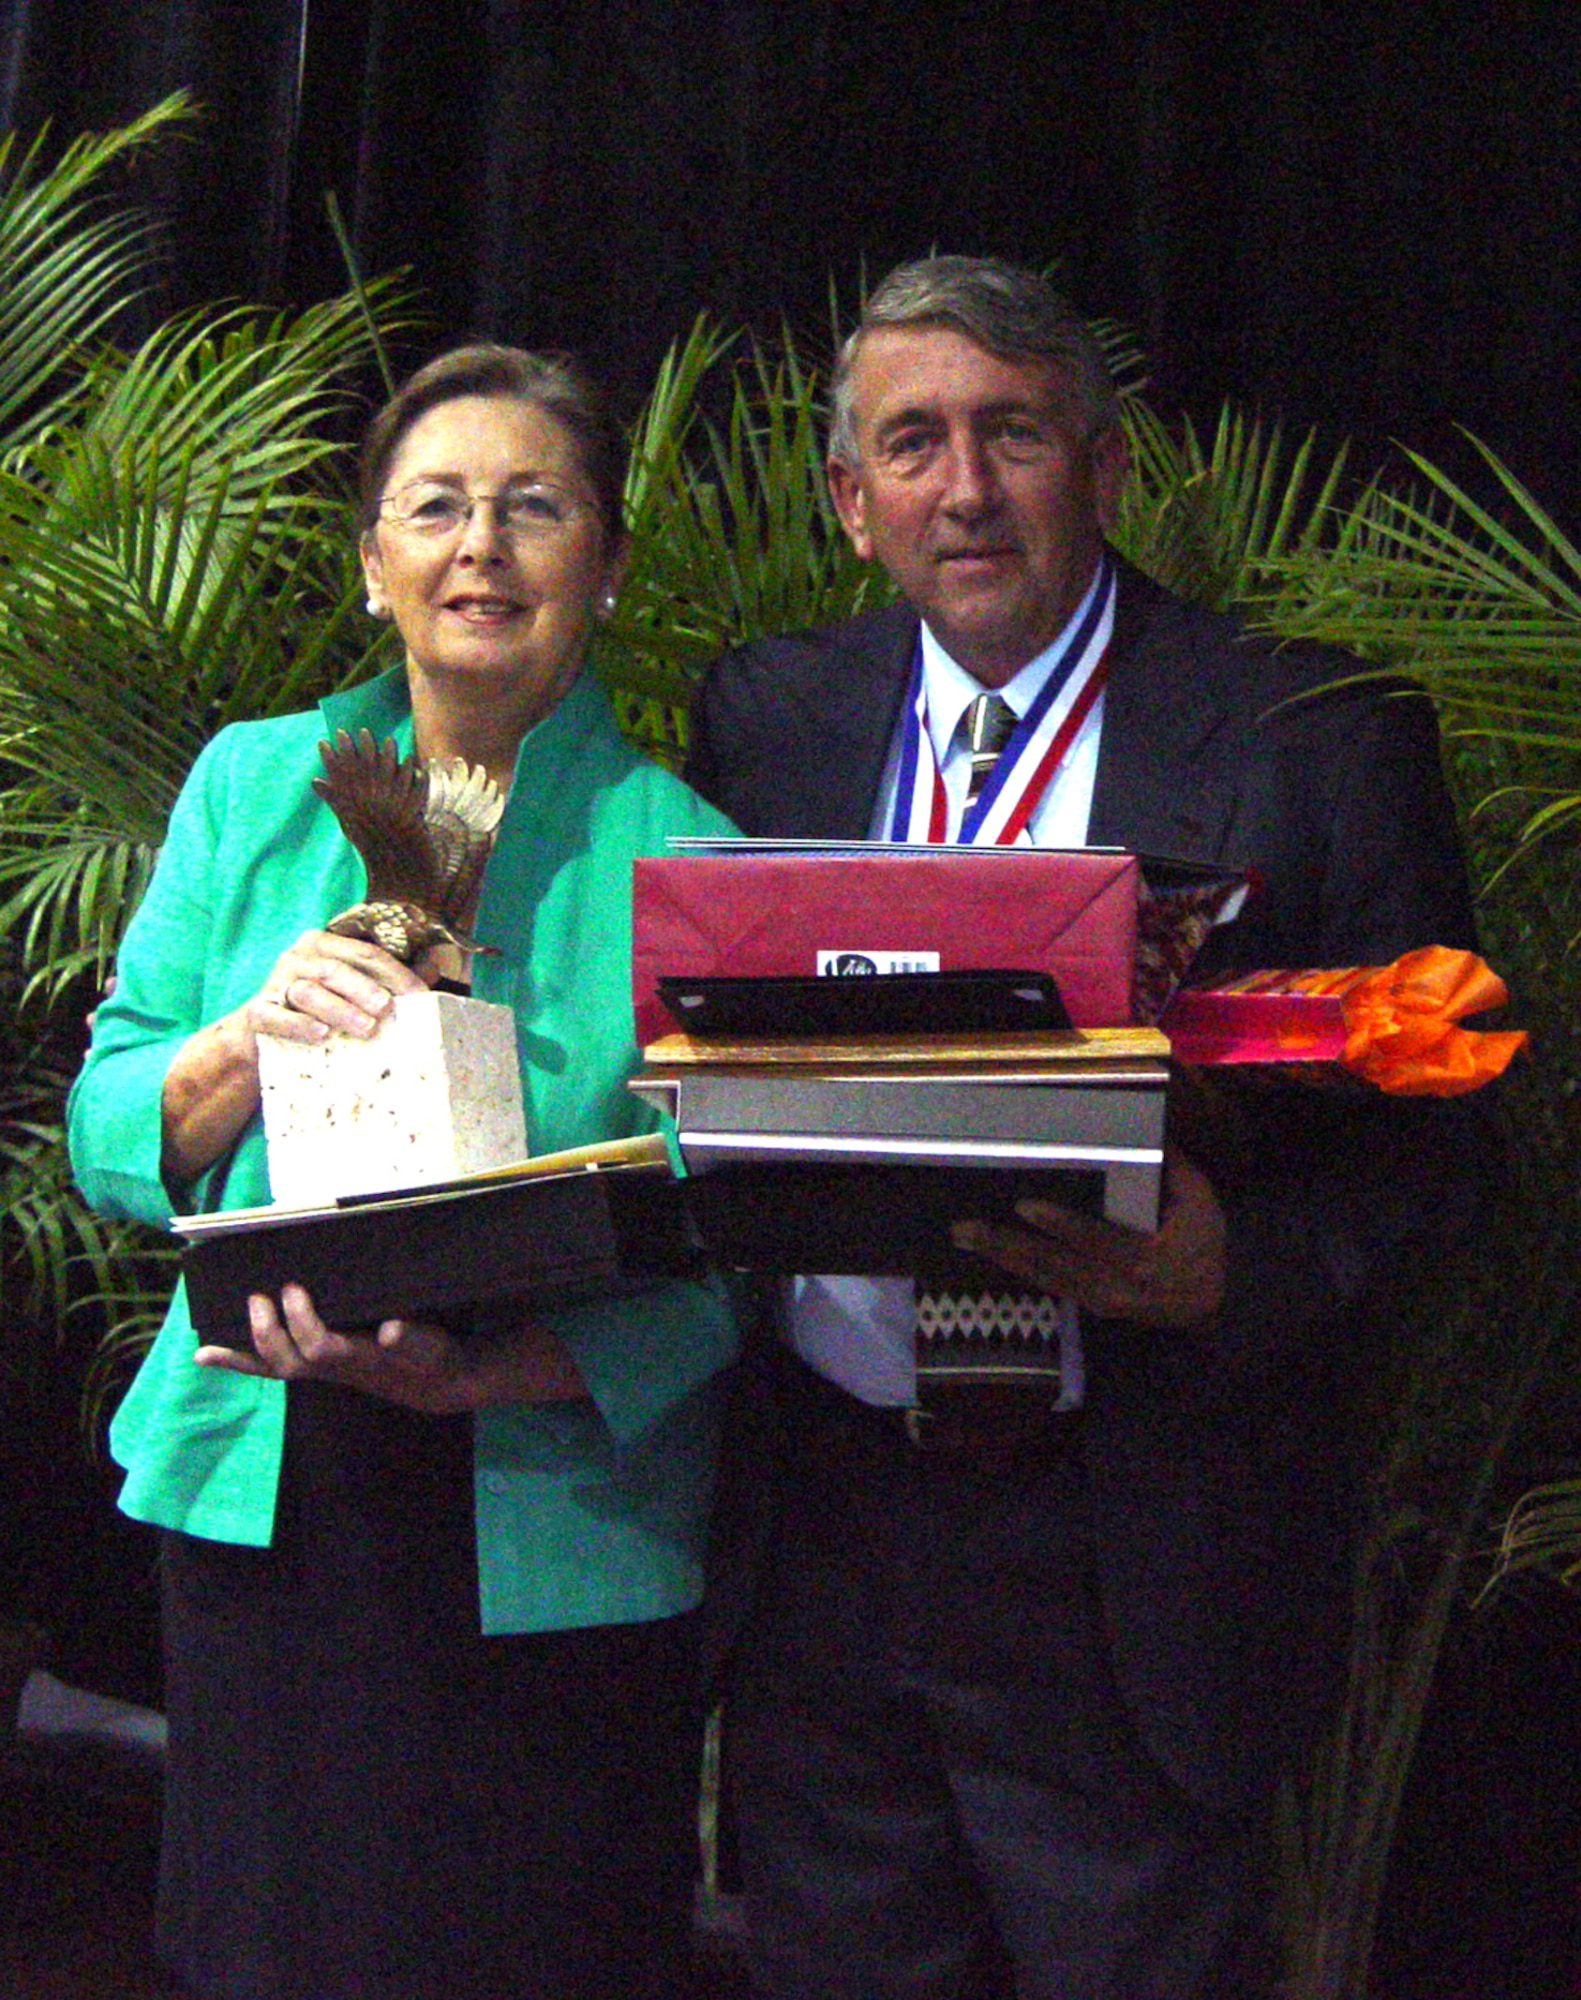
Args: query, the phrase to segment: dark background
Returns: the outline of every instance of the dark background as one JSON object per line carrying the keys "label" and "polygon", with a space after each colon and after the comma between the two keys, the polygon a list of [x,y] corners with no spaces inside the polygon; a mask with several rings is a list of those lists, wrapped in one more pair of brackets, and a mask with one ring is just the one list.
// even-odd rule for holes
{"label": "dark background", "polygon": [[4,0],[0,7],[0,115],[29,131],[48,116],[61,134],[120,122],[182,85],[211,113],[201,138],[164,152],[143,190],[171,225],[171,304],[234,295],[304,303],[344,283],[322,198],[336,190],[367,273],[410,265],[446,339],[473,332],[581,350],[633,408],[666,344],[704,307],[724,322],[826,337],[831,282],[847,305],[894,261],[934,248],[1053,261],[1082,309],[1128,322],[1146,348],[1159,401],[1210,417],[1225,397],[1356,442],[1369,470],[1397,439],[1463,471],[1475,464],[1456,427],[1476,432],[1567,521],[1581,514],[1576,448],[1581,10],[1572,0],[1389,0],[1299,8],[1284,0],[967,5],[891,0],[225,0]]}

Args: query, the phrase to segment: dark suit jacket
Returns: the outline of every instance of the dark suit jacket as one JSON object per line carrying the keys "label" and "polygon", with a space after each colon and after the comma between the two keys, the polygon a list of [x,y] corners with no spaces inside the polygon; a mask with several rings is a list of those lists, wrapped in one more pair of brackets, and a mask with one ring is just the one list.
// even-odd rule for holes
{"label": "dark suit jacket", "polygon": [[[1088,1398],[1083,1448],[1097,1525],[1100,1580],[1119,1682],[1155,1757],[1191,1793],[1232,1802],[1265,1783],[1270,1757],[1309,1725],[1344,1625],[1348,1586],[1344,1411],[1378,1304],[1421,1252],[1468,1221],[1488,1151],[1481,1117],[1464,1106],[1334,1097],[1291,1086],[1182,1125],[1181,1136],[1212,1177],[1228,1217],[1230,1270],[1225,1306],[1209,1325],[1177,1333],[1095,1322],[1087,1328]],[[1345,656],[1248,642],[1234,620],[1202,612],[1122,567],[1089,841],[1255,868],[1263,886],[1240,919],[1215,936],[1203,970],[1382,963],[1421,943],[1471,944],[1473,925],[1431,708],[1419,692],[1375,682],[1290,700],[1357,671]],[[760,642],[725,658],[707,676],[695,707],[689,777],[751,835],[865,837],[911,662],[918,621],[900,605],[825,631]]]}

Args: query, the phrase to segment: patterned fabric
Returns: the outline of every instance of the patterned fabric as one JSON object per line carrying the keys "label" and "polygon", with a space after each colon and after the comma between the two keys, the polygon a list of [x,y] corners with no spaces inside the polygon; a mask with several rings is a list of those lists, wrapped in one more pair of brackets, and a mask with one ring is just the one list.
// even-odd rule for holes
{"label": "patterned fabric", "polygon": [[926,1404],[928,1383],[1015,1383],[1059,1393],[1062,1386],[1061,1300],[1043,1293],[957,1292],[918,1287],[915,1341],[918,1401]]}
{"label": "patterned fabric", "polygon": [[918,1289],[916,1336],[916,1363],[919,1403],[926,1404],[929,1385],[997,1384],[1035,1387],[1059,1397],[1064,1387],[1061,1339],[1062,1301],[1042,1293],[957,1293]]}
{"label": "patterned fabric", "polygon": [[966,798],[967,807],[976,801],[1003,749],[1016,729],[1017,716],[1003,696],[994,693],[985,693],[974,698],[968,707],[963,724],[971,754],[971,767]]}
{"label": "patterned fabric", "polygon": [[1058,1328],[1058,1301],[1047,1294],[960,1294],[926,1291],[919,1296],[917,1333],[920,1341],[948,1341],[955,1337],[988,1339],[1017,1337],[1024,1342],[1052,1337]]}

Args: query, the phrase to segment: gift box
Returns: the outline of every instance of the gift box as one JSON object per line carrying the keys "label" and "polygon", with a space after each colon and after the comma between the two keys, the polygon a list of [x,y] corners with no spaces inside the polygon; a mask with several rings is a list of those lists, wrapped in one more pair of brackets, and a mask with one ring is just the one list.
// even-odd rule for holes
{"label": "gift box", "polygon": [[1391,1095],[1454,1096],[1475,1090],[1499,1076],[1528,1040],[1524,1031],[1468,1029],[1463,1020],[1505,1004],[1508,990],[1480,957],[1467,950],[1428,944],[1384,966],[1262,970],[1210,987],[1180,990],[1160,1018],[1177,1061],[1210,1070],[1286,1073],[1371,1086]]}
{"label": "gift box", "polygon": [[901,847],[741,842],[634,862],[633,991],[638,1044],[650,1043],[674,1025],[657,989],[660,977],[738,977],[942,973],[1011,968],[1051,974],[1070,1021],[1080,1029],[1129,1023],[1139,880],[1137,858],[1119,851],[952,847]]}

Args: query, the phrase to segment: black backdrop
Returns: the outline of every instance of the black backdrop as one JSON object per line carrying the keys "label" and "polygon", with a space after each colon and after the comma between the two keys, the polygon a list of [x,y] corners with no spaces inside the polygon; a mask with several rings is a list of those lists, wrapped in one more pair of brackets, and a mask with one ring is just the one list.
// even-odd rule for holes
{"label": "black backdrop", "polygon": [[875,0],[3,0],[0,9],[0,115],[29,131],[47,116],[61,133],[118,122],[182,85],[211,113],[201,139],[165,154],[144,190],[171,224],[175,302],[226,295],[305,301],[342,283],[322,195],[336,189],[367,271],[411,265],[445,337],[478,332],[579,349],[634,402],[665,344],[704,306],[724,321],[824,334],[831,279],[848,303],[867,273],[932,247],[1055,261],[1083,309],[1122,317],[1141,335],[1161,398],[1206,416],[1226,397],[1360,442],[1368,465],[1396,438],[1465,469],[1457,424],[1484,437],[1563,516],[1581,515],[1576,446],[1581,10],[1572,0],[1389,0],[1299,8],[1284,0],[967,5]]}

